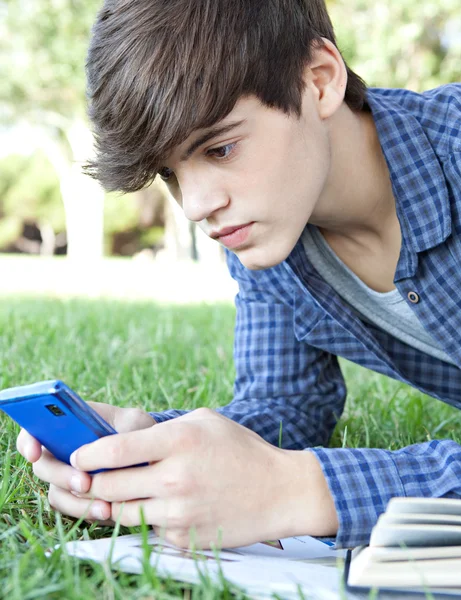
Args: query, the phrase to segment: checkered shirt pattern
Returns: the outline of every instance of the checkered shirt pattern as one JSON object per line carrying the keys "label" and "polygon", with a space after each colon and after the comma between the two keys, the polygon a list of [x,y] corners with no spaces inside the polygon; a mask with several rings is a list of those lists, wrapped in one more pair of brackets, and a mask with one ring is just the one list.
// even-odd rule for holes
{"label": "checkered shirt pattern", "polygon": [[[319,461],[334,499],[339,521],[336,547],[351,547],[368,542],[371,530],[392,496],[420,496],[461,498],[461,446],[449,439],[435,440],[394,451],[379,449],[328,448],[329,438],[345,404],[346,389],[337,358],[341,357],[410,385],[440,400],[461,408],[461,188],[461,84],[450,84],[422,94],[396,89],[369,89],[367,96],[390,173],[402,235],[402,248],[395,276],[395,285],[436,343],[454,359],[457,365],[451,365],[406,345],[375,326],[362,321],[346,302],[316,272],[299,241],[286,261],[270,269],[251,271],[242,266],[235,254],[227,253],[230,274],[239,282],[234,347],[236,377],[233,401],[217,411],[254,431],[271,443],[278,446],[281,425],[283,448],[312,451]],[[152,414],[159,422],[176,417],[186,411],[170,410]],[[420,301],[413,303],[407,297],[410,292],[416,293]]]}

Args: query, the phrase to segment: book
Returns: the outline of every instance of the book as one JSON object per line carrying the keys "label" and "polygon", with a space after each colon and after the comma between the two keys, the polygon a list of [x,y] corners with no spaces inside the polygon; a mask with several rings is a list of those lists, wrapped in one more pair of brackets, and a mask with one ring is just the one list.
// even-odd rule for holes
{"label": "book", "polygon": [[354,549],[351,553],[346,571],[346,580],[348,588],[356,591],[373,588],[377,588],[382,591],[431,593],[446,596],[461,596],[461,500],[438,498],[405,498],[392,498],[385,511],[379,518],[371,534],[369,546]]}
{"label": "book", "polygon": [[[155,568],[157,575],[191,583],[200,583],[205,576],[221,586],[223,577],[229,582],[244,590],[249,597],[272,600],[275,594],[283,600],[298,600],[303,597],[310,600],[336,600],[343,598],[349,600],[358,600],[362,596],[351,593],[344,596],[343,568],[346,551],[334,549],[329,541],[306,536],[300,536],[263,542],[244,547],[209,550],[196,550],[178,548],[150,532],[146,541],[140,533],[92,540],[70,541],[60,547],[64,552],[81,559],[99,562],[118,570],[134,573],[142,573],[148,566]],[[151,552],[146,552],[146,543]],[[48,555],[55,551],[50,548]]]}

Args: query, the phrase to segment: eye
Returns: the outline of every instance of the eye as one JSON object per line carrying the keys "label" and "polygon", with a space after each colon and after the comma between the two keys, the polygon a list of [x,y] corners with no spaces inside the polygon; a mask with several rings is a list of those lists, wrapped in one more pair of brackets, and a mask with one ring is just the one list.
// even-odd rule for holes
{"label": "eye", "polygon": [[232,153],[237,143],[230,143],[225,145],[210,149],[207,151],[207,155],[212,156],[218,159],[225,159],[229,157]]}
{"label": "eye", "polygon": [[167,181],[171,179],[174,175],[174,171],[173,170],[166,167],[162,167],[158,172],[158,173],[162,180]]}

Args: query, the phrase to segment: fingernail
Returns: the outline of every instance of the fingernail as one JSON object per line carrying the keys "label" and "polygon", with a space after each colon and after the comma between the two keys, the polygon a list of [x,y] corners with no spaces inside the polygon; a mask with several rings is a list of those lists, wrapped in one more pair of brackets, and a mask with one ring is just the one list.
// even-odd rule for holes
{"label": "fingernail", "polygon": [[73,491],[77,492],[81,492],[83,491],[81,478],[77,475],[73,475],[71,478],[71,482],[70,484]]}
{"label": "fingernail", "polygon": [[75,468],[77,468],[76,463],[76,459],[77,451],[75,451],[71,454],[70,459],[70,464]]}
{"label": "fingernail", "polygon": [[102,506],[98,504],[91,506],[91,513],[92,517],[98,520],[105,520],[106,518],[103,512]]}
{"label": "fingernail", "polygon": [[25,458],[29,461],[30,461],[32,452],[32,445],[30,442],[26,442],[25,446],[24,447],[24,452]]}

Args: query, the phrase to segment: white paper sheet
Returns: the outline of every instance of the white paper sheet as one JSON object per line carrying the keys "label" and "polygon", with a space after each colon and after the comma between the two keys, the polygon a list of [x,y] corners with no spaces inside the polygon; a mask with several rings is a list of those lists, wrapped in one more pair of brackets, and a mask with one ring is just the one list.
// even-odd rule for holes
{"label": "white paper sheet", "polygon": [[[216,581],[221,574],[229,581],[239,586],[252,596],[264,598],[276,593],[283,598],[300,598],[298,586],[302,589],[304,595],[315,600],[338,600],[338,598],[360,598],[357,596],[341,592],[342,569],[338,563],[345,555],[345,551],[336,551],[322,541],[308,536],[289,538],[265,544],[261,543],[239,548],[222,550],[218,553],[211,551],[192,552],[179,549],[150,533],[147,541],[154,548],[149,561],[160,575],[173,577],[178,580],[193,583],[199,582],[200,571]],[[88,541],[70,542],[66,544],[66,549],[69,554],[85,559],[101,562],[109,561],[114,568],[134,573],[142,572],[144,554],[141,535],[132,535]]]}

